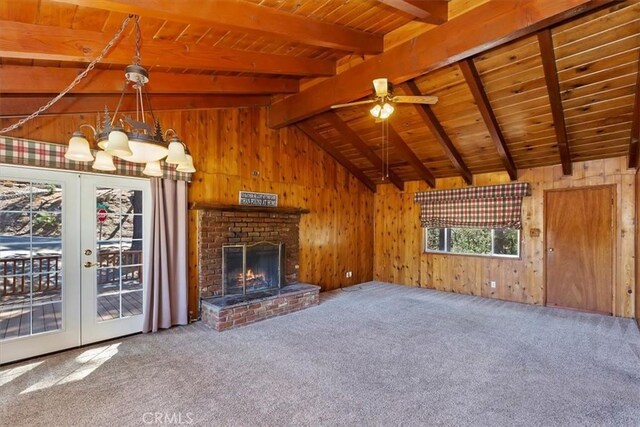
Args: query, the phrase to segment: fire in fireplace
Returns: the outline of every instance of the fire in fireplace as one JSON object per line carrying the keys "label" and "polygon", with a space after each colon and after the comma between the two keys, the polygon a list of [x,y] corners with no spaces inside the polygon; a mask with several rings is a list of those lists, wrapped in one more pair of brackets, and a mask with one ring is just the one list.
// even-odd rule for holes
{"label": "fire in fireplace", "polygon": [[260,242],[254,244],[232,245],[223,245],[223,261],[222,265],[223,285],[223,295],[229,295],[245,294],[260,291],[280,288],[282,280],[282,256],[283,248],[281,243]]}

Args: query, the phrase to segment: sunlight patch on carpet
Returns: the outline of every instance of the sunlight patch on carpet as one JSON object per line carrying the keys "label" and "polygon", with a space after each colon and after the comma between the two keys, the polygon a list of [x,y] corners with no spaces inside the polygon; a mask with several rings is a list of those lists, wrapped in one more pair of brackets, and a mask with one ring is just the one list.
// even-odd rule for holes
{"label": "sunlight patch on carpet", "polygon": [[22,375],[30,371],[43,363],[43,361],[37,362],[13,368],[8,369],[0,372],[0,387],[8,383]]}
{"label": "sunlight patch on carpet", "polygon": [[111,358],[118,353],[118,348],[121,343],[117,343],[110,345],[96,348],[88,350],[79,355],[74,361],[71,372],[65,373],[59,376],[55,376],[48,378],[42,380],[24,390],[19,394],[24,394],[39,390],[42,390],[54,386],[82,380],[88,376]]}

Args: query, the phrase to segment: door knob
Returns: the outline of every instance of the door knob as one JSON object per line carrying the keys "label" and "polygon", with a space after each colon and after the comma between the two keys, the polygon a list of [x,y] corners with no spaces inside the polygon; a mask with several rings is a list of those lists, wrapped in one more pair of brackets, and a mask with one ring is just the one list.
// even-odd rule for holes
{"label": "door knob", "polygon": [[549,248],[548,251],[550,252],[554,252],[554,248]]}
{"label": "door knob", "polygon": [[84,267],[86,268],[90,268],[95,266],[99,264],[95,263],[93,263],[89,261],[87,261],[86,263],[85,261]]}

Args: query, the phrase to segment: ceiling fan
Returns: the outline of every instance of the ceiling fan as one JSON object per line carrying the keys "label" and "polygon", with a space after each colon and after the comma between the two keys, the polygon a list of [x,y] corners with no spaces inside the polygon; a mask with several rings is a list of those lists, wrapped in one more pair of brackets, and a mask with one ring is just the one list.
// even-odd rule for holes
{"label": "ceiling fan", "polygon": [[362,101],[358,101],[349,103],[332,105],[332,109],[375,103],[375,104],[370,110],[371,115],[378,119],[383,120],[388,118],[395,110],[393,104],[400,103],[434,104],[438,101],[438,97],[434,96],[415,96],[393,95],[391,86],[386,78],[378,78],[373,80],[373,85],[375,93],[375,98]]}

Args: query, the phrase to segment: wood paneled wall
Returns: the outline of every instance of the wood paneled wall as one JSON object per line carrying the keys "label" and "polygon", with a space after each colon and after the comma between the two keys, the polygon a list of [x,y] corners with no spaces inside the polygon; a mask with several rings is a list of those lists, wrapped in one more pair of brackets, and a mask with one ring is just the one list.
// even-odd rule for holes
{"label": "wood paneled wall", "polygon": [[[618,210],[616,220],[617,224],[613,306],[614,316],[634,317],[635,260],[635,183],[634,171],[626,168],[627,158],[622,157],[609,159],[575,163],[573,175],[569,177],[563,176],[561,166],[543,167],[519,171],[519,181],[531,183],[532,195],[523,200],[523,223],[521,253],[521,259],[507,259],[472,256],[422,254],[422,231],[419,220],[419,206],[413,202],[413,192],[429,190],[423,182],[405,183],[405,192],[400,192],[388,184],[379,186],[375,198],[374,279],[413,286],[420,286],[455,292],[533,304],[545,304],[544,259],[544,226],[543,215],[545,190],[563,188],[615,184]],[[474,186],[508,183],[510,177],[505,173],[489,173],[474,176]],[[461,178],[438,179],[437,189],[464,187],[464,183]],[[496,281],[496,288],[491,288],[488,281]]]}
{"label": "wood paneled wall", "polygon": [[[637,227],[634,233],[636,249],[636,268],[635,272],[636,276],[635,297],[635,315],[639,328],[640,326],[640,256],[637,255],[640,254],[640,227]],[[640,168],[636,173],[635,177],[636,193],[636,225],[640,214]]]}
{"label": "wood paneled wall", "polygon": [[[321,286],[324,291],[371,280],[373,273],[373,193],[294,127],[274,131],[267,127],[265,108],[232,109],[162,112],[158,116],[165,127],[172,126],[182,137],[192,152],[197,170],[189,189],[189,201],[228,204],[238,204],[238,191],[243,190],[278,193],[280,206],[310,209],[311,213],[303,215],[300,226],[300,280]],[[93,124],[94,116],[61,116],[39,118],[10,135],[51,142],[67,143],[72,132],[84,121]],[[189,268],[190,272],[190,309],[195,313],[198,303],[195,214],[190,212]],[[344,278],[347,271],[353,271],[352,278]],[[0,125],[7,125],[8,121],[0,121]]]}

